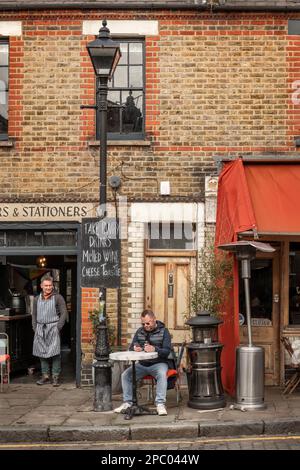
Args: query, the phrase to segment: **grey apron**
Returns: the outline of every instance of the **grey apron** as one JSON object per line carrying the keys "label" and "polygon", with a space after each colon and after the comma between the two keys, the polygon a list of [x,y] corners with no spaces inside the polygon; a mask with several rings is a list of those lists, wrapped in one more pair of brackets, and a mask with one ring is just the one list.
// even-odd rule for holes
{"label": "grey apron", "polygon": [[33,346],[33,355],[38,357],[49,358],[60,354],[60,335],[57,326],[59,318],[56,309],[55,294],[48,300],[44,300],[41,294],[37,301],[37,325],[34,337]]}

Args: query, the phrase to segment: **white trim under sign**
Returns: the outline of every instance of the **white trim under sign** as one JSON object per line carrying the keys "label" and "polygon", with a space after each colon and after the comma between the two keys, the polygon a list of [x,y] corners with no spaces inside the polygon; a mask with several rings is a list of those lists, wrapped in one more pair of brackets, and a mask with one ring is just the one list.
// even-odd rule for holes
{"label": "white trim under sign", "polygon": [[[112,35],[127,36],[154,36],[158,35],[158,21],[145,20],[129,20],[125,21],[121,20],[111,20],[107,19],[107,25]],[[102,26],[102,21],[86,20],[82,23],[82,33],[85,35],[98,35],[99,31]]]}
{"label": "white trim under sign", "polygon": [[22,34],[22,22],[20,21],[0,21],[0,36],[21,36]]}

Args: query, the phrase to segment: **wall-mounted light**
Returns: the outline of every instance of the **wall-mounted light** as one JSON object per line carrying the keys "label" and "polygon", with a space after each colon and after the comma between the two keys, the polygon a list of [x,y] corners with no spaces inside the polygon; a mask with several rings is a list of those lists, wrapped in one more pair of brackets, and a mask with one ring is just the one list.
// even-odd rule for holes
{"label": "wall-mounted light", "polygon": [[45,268],[47,265],[47,260],[45,256],[39,256],[36,261],[37,266],[41,268]]}

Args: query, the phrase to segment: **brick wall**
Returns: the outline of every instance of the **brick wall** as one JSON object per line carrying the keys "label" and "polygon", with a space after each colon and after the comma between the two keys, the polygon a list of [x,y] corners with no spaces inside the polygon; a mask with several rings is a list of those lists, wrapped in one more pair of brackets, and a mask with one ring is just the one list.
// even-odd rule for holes
{"label": "brick wall", "polygon": [[300,40],[300,36],[289,36],[289,40],[287,46],[287,50],[286,54],[287,58],[288,76],[288,88],[289,96],[293,96],[291,100],[290,98],[287,105],[287,141],[293,146],[294,137],[300,135],[300,95],[299,91],[300,87]]}
{"label": "brick wall", "polygon": [[[236,19],[221,21],[207,20],[203,22],[192,20],[187,24],[165,21],[161,23],[161,32],[162,42],[167,42],[167,47],[161,46],[160,62],[165,64],[161,69],[161,126],[164,130],[160,135],[161,146],[165,140],[171,146],[204,147],[228,147],[234,149],[249,147],[254,150],[286,146],[284,126],[287,108],[286,68],[286,21],[273,22],[262,17],[260,21],[256,19],[246,21],[237,17]],[[169,72],[176,68],[176,76]]]}
{"label": "brick wall", "polygon": [[[172,197],[202,197],[204,188],[204,176],[214,171],[212,155],[294,151],[292,133],[299,132],[297,110],[290,111],[291,80],[297,76],[298,41],[287,36],[287,16],[278,14],[235,14],[217,15],[170,12],[148,14],[148,18],[159,20],[159,36],[146,39],[146,130],[151,146],[109,146],[108,172],[120,174],[120,161],[124,161],[122,193],[132,198],[158,198],[157,184],[161,180],[170,180]],[[87,141],[94,138],[94,110],[80,110],[80,105],[94,102],[94,75],[85,46],[92,36],[82,36],[82,21],[88,14],[62,12],[53,14],[1,14],[1,19],[22,19],[23,33],[21,39],[11,38],[10,115],[10,136],[17,141],[12,149],[0,147],[1,161],[0,179],[7,184],[1,185],[0,198],[50,197],[63,199],[88,200],[98,199],[98,151],[88,146]],[[114,18],[133,18],[132,13],[110,15]],[[90,15],[91,19],[102,17],[100,13]]]}

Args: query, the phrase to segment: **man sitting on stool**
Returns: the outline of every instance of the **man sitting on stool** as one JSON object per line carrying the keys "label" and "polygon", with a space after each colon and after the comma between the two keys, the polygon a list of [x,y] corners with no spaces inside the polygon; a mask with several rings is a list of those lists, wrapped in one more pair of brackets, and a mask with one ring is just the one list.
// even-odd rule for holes
{"label": "man sitting on stool", "polygon": [[[141,315],[141,320],[142,326],[136,331],[129,349],[134,351],[157,352],[159,356],[154,359],[150,359],[146,361],[140,361],[136,365],[136,379],[137,381],[147,375],[152,375],[157,381],[155,402],[157,407],[157,412],[159,416],[167,415],[167,411],[165,407],[167,386],[168,357],[171,351],[171,337],[168,330],[161,321],[156,320],[155,314],[150,310],[144,310]],[[132,404],[132,367],[130,367],[122,373],[122,381],[123,397],[124,403],[113,411],[119,414],[129,408]]]}

